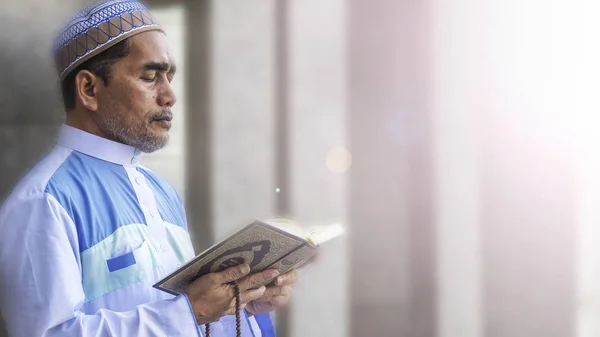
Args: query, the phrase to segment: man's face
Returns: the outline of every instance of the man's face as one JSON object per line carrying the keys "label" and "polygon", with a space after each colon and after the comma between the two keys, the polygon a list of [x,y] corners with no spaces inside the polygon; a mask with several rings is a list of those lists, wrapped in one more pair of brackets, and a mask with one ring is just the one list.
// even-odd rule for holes
{"label": "man's face", "polygon": [[169,54],[166,36],[160,31],[148,31],[130,37],[130,54],[126,57],[117,61],[114,65],[108,85],[101,84],[98,90],[98,110],[96,122],[103,132],[113,139],[122,143],[133,146],[148,154],[167,145],[172,116],[171,107],[176,103],[176,98],[171,86],[175,68]]}

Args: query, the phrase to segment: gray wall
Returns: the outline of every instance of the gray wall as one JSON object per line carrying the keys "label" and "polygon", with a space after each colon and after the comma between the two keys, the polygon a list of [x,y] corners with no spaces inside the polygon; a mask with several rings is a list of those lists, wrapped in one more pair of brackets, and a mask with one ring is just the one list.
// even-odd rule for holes
{"label": "gray wall", "polygon": [[386,0],[366,1],[349,1],[349,137],[353,160],[349,186],[349,205],[352,236],[350,248],[351,274],[350,300],[351,308],[349,335],[355,337],[367,336],[434,337],[437,331],[435,312],[436,300],[434,266],[433,217],[434,213],[432,187],[431,115],[429,30],[431,25],[429,1],[404,1]]}
{"label": "gray wall", "polygon": [[[36,161],[40,159],[51,144],[56,135],[57,127],[63,119],[63,110],[56,84],[57,78],[50,55],[53,33],[64,19],[66,15],[61,11],[74,7],[75,0],[16,1],[12,0],[1,0],[0,5],[0,44],[3,48],[0,52],[0,63],[4,66],[0,87],[0,200],[4,200],[17,182]],[[4,329],[0,326],[0,336],[5,336]]]}
{"label": "gray wall", "polygon": [[47,1],[36,3],[33,10],[34,1],[21,1],[3,0],[0,4],[2,8],[0,15],[0,39],[2,46],[0,57],[4,70],[0,87],[0,147],[2,151],[1,165],[2,175],[0,179],[0,198],[4,199],[10,189],[22,174],[24,169],[34,163],[48,146],[48,140],[54,136],[57,126],[63,118],[62,107],[56,84],[57,80],[51,57],[52,30],[57,27],[57,21],[64,17],[57,13],[57,8],[70,8],[69,1]]}

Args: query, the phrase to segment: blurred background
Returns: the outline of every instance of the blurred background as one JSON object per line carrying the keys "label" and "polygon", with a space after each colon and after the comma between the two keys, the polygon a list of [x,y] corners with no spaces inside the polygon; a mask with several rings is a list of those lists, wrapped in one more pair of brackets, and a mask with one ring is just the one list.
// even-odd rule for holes
{"label": "blurred background", "polygon": [[[593,0],[177,0],[146,1],[165,28],[179,69],[174,84],[179,99],[169,147],[145,157],[143,163],[166,177],[185,198],[191,231],[197,253],[254,218],[288,217],[301,222],[343,222],[349,235],[324,246],[318,262],[302,270],[292,307],[275,315],[279,337],[533,337],[600,337],[600,131],[600,20],[600,4]],[[0,0],[0,199],[4,199],[18,180],[52,145],[64,115],[49,51],[54,34],[87,0]]]}

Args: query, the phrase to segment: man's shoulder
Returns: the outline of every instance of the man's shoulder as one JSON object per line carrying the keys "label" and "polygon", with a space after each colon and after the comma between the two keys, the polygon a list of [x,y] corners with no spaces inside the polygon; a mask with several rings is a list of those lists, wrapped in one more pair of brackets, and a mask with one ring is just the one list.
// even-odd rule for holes
{"label": "man's shoulder", "polygon": [[47,192],[48,185],[56,173],[72,153],[72,150],[57,146],[51,150],[27,172],[25,174],[16,185],[6,201],[7,204],[10,200],[27,198],[27,196],[39,195]]}

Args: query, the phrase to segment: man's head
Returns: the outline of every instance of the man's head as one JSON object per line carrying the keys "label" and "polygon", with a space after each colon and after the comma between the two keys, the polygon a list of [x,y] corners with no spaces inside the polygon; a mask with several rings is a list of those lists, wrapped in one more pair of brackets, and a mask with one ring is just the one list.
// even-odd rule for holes
{"label": "man's head", "polygon": [[[67,123],[109,139],[133,146],[144,152],[152,152],[166,145],[172,117],[171,107],[175,104],[176,99],[171,87],[171,82],[175,72],[175,67],[169,53],[166,36],[147,12],[134,11],[114,14],[114,9],[106,16],[107,24],[91,25],[70,41],[64,40],[63,53],[58,55],[57,64],[61,73],[63,99],[67,113]],[[132,1],[110,1],[103,7],[97,5],[91,12],[86,13],[88,22],[94,23],[93,17],[107,7],[129,3],[139,4]],[[79,41],[88,42],[88,48],[80,48]],[[99,45],[102,47],[89,48],[90,38],[92,47]],[[117,21],[120,25],[118,30],[114,28]],[[76,42],[75,47],[71,49],[72,41]],[[83,34],[86,39],[79,38]],[[74,61],[73,54],[77,55]]]}

